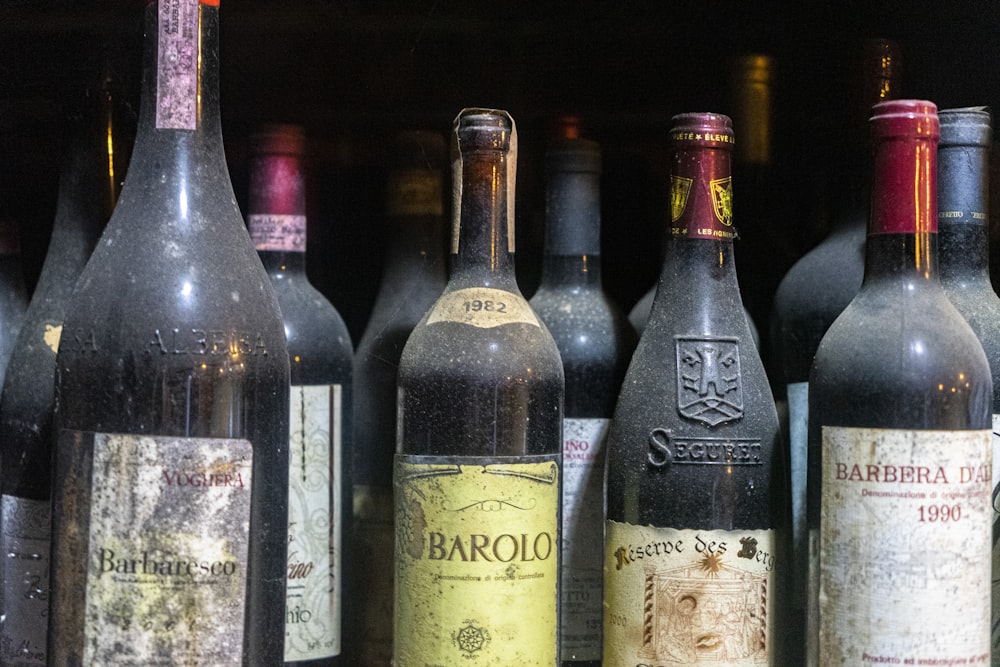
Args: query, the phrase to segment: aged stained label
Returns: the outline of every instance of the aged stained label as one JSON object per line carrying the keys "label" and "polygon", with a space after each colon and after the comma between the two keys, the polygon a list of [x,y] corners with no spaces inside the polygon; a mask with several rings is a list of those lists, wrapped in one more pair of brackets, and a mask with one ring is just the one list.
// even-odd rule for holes
{"label": "aged stained label", "polygon": [[291,662],[316,659],[339,655],[341,647],[342,549],[343,540],[340,502],[342,477],[341,406],[342,389],[340,385],[291,386],[290,398],[289,529],[288,543],[285,636],[285,660]]}
{"label": "aged stained label", "polygon": [[358,642],[358,659],[361,664],[374,664],[389,665],[392,658],[392,628],[394,571],[394,548],[393,499],[391,490],[367,485],[355,485],[354,490],[354,525],[355,545],[359,552],[368,555],[364,567],[356,572],[360,589],[364,591],[365,599],[361,607],[362,632]]}
{"label": "aged stained label", "polygon": [[419,169],[400,169],[392,172],[389,177],[389,184],[387,188],[387,214],[391,216],[441,216],[443,212],[442,189],[442,177],[440,173]]}
{"label": "aged stained label", "polygon": [[743,402],[739,345],[738,338],[709,338],[676,337],[675,342],[677,366],[677,405],[679,413],[686,418],[712,426],[741,419],[743,415]]}
{"label": "aged stained label", "polygon": [[604,645],[604,667],[634,667],[644,665],[688,667],[694,665],[731,666],[767,665],[773,658],[775,599],[776,540],[773,530],[732,531],[679,529],[635,525],[607,520],[604,559],[605,589]]}
{"label": "aged stained label", "polygon": [[190,664],[241,665],[251,496],[252,446],[247,440],[111,434],[91,434],[63,431],[57,444],[61,449],[80,448],[85,452],[59,454],[66,460],[91,458],[90,485],[78,493],[85,504],[89,524],[86,556],[84,630],[84,665],[131,665]]}
{"label": "aged stained label", "polygon": [[991,444],[993,456],[992,465],[992,507],[993,514],[992,533],[993,537],[992,548],[992,591],[991,595],[993,612],[991,625],[992,629],[991,645],[994,665],[1000,665],[1000,415],[994,414],[992,418],[992,429]]}
{"label": "aged stained label", "polygon": [[557,661],[559,549],[559,469],[556,455],[506,458],[502,464],[488,457],[424,457],[397,455],[394,474],[396,513],[396,561],[394,663],[396,667],[473,664],[482,667],[551,667]]}
{"label": "aged stained label", "polygon": [[155,124],[157,129],[197,130],[198,111],[199,11],[199,0],[160,0],[158,7],[158,37],[156,119]]}
{"label": "aged stained label", "polygon": [[306,235],[307,217],[302,215],[266,214],[250,214],[247,219],[248,228],[255,247],[259,251],[296,252],[306,252]]}
{"label": "aged stained label", "polygon": [[523,296],[502,290],[485,287],[461,289],[443,294],[432,308],[427,321],[428,325],[440,322],[454,322],[482,328],[492,328],[507,324],[520,323],[539,326],[539,321]]}
{"label": "aged stained label", "polygon": [[563,487],[560,645],[562,660],[599,661],[601,657],[603,568],[603,554],[600,546],[603,539],[603,510],[604,498],[605,444],[610,423],[610,419],[572,418],[563,420]]}
{"label": "aged stained label", "polygon": [[987,664],[990,650],[990,527],[991,459],[990,430],[964,431],[898,430],[823,426],[823,447],[821,525],[820,530],[819,655],[831,664]]}
{"label": "aged stained label", "polygon": [[0,611],[3,620],[0,625],[0,664],[22,666],[46,666],[46,648],[49,599],[50,524],[50,502],[3,495],[0,499],[0,532],[2,536],[2,562],[0,568],[3,607]]}

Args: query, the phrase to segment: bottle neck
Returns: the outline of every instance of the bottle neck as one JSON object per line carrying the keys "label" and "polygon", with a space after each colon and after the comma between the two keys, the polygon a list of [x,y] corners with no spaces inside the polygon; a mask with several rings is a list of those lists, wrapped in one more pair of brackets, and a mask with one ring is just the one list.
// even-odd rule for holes
{"label": "bottle neck", "polygon": [[887,276],[908,276],[917,281],[938,282],[937,255],[936,137],[893,136],[880,139],[877,144],[873,169],[871,210],[869,218],[865,268],[865,282]]}
{"label": "bottle neck", "polygon": [[120,205],[139,205],[143,201],[155,200],[165,216],[180,226],[206,223],[188,214],[201,209],[192,203],[207,192],[228,194],[235,204],[224,153],[219,112],[219,7],[211,0],[163,0],[146,5],[142,94],[136,139],[129,172],[121,194]]}
{"label": "bottle neck", "polygon": [[583,287],[600,285],[600,208],[599,173],[592,171],[570,171],[554,170],[549,172],[546,206],[544,255],[540,287],[572,286]]}
{"label": "bottle neck", "polygon": [[247,222],[250,235],[268,273],[301,273],[305,272],[306,230],[307,224],[305,186],[305,177],[301,157],[293,154],[264,153],[253,156],[250,162],[250,179]]}
{"label": "bottle neck", "polygon": [[512,158],[505,150],[475,149],[462,152],[454,167],[457,217],[453,225],[452,240],[452,282],[471,283],[502,289],[517,290],[514,268],[514,182]]}
{"label": "bottle neck", "polygon": [[937,151],[937,184],[938,198],[937,217],[940,243],[941,279],[945,282],[956,279],[965,283],[976,282],[989,286],[988,231],[989,210],[988,203],[988,148],[983,145],[942,145]]}

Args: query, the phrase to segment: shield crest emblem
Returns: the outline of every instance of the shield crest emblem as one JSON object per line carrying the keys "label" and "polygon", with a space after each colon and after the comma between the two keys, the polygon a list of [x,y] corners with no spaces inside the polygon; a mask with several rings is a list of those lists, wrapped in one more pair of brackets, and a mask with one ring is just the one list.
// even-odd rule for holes
{"label": "shield crest emblem", "polygon": [[693,179],[671,175],[670,180],[671,210],[671,221],[676,222],[683,214],[687,205],[693,181]]}
{"label": "shield crest emblem", "polygon": [[729,178],[710,180],[713,206],[717,218],[723,225],[732,226],[732,180],[730,176]]}
{"label": "shield crest emblem", "polygon": [[739,345],[735,339],[703,339],[678,337],[676,341],[677,383],[677,394],[678,410],[682,416],[712,426],[741,419],[743,412]]}

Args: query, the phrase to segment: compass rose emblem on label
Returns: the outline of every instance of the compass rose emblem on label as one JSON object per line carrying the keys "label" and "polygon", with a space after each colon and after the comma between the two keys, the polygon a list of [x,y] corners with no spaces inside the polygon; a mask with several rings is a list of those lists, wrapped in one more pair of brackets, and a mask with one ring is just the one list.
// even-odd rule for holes
{"label": "compass rose emblem on label", "polygon": [[739,345],[736,339],[702,339],[677,337],[676,342],[677,374],[677,394],[678,410],[682,416],[712,426],[742,418],[743,414]]}
{"label": "compass rose emblem on label", "polygon": [[717,218],[723,225],[732,226],[732,181],[731,177],[721,179],[715,179],[710,181],[710,186],[714,211]]}
{"label": "compass rose emblem on label", "polygon": [[693,181],[693,179],[672,175],[670,178],[671,222],[676,222],[683,214],[687,205]]}
{"label": "compass rose emblem on label", "polygon": [[452,633],[452,643],[468,658],[475,657],[476,653],[484,649],[490,641],[491,637],[488,631],[482,627],[474,620],[467,620],[465,625]]}

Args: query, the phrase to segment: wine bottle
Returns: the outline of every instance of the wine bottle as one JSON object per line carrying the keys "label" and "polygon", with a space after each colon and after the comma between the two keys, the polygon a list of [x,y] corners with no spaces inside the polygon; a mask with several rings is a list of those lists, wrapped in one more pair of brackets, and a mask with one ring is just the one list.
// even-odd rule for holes
{"label": "wine bottle", "polygon": [[401,355],[398,382],[397,452],[394,469],[396,552],[393,665],[401,667],[459,663],[473,657],[481,667],[558,665],[559,528],[561,437],[564,378],[560,357],[551,336],[520,293],[514,274],[514,178],[517,144],[513,119],[503,110],[465,109],[456,117],[452,146],[455,199],[450,278],[443,293],[413,331]]}
{"label": "wine bottle", "polygon": [[400,357],[409,334],[445,288],[446,276],[443,200],[443,176],[446,163],[445,143],[439,133],[424,131],[401,132],[394,141],[385,196],[388,242],[382,279],[372,313],[355,353],[354,523],[357,552],[367,554],[365,566],[355,572],[358,591],[365,591],[358,601],[358,654],[354,663],[367,666],[389,666],[392,656],[392,627],[394,550],[392,472],[396,441],[396,383]]}
{"label": "wine bottle", "polygon": [[0,387],[4,381],[7,368],[18,336],[22,327],[29,302],[29,293],[25,284],[21,251],[20,235],[15,220],[5,217],[0,219]]}
{"label": "wine bottle", "polygon": [[622,312],[602,289],[600,239],[600,190],[601,156],[599,144],[582,138],[564,138],[551,142],[546,155],[546,204],[544,254],[540,286],[528,303],[551,332],[562,359],[565,381],[563,432],[563,475],[560,645],[563,665],[596,666],[600,664],[603,578],[603,491],[607,429],[636,340],[635,333]]}
{"label": "wine bottle", "polygon": [[46,665],[46,637],[48,609],[52,439],[55,361],[65,310],[75,284],[112,211],[119,190],[115,167],[122,168],[121,132],[114,116],[113,80],[108,79],[81,94],[65,114],[66,132],[55,215],[46,257],[22,327],[14,345],[0,400],[0,520],[5,558],[0,560],[0,664]]}
{"label": "wine bottle", "polygon": [[289,367],[284,331],[273,289],[251,242],[234,197],[223,150],[218,98],[219,8],[215,0],[162,0],[146,3],[142,90],[137,136],[128,173],[115,211],[80,277],[67,309],[57,355],[49,656],[50,664],[180,664],[275,665],[283,661],[288,487]]}
{"label": "wine bottle", "polygon": [[710,660],[719,665],[780,664],[775,643],[778,636],[776,591],[782,564],[779,534],[784,519],[779,423],[769,384],[744,313],[734,263],[731,195],[731,158],[733,134],[729,117],[715,114],[694,113],[675,116],[672,124],[671,233],[650,317],[627,372],[608,436],[604,581],[605,588],[604,665],[608,667],[642,664],[692,664]]}
{"label": "wine bottle", "polygon": [[[805,644],[793,644],[792,648],[806,649],[808,658],[793,658],[814,667],[819,663],[818,647],[810,641],[818,637],[818,619],[815,614],[818,578],[817,543],[810,541],[810,529],[818,529],[818,524],[807,524],[807,469],[813,465],[808,459],[808,378],[814,355],[825,332],[856,294],[862,283],[869,185],[865,181],[870,159],[865,152],[869,145],[866,135],[859,130],[848,132],[854,138],[841,148],[839,181],[847,185],[837,191],[841,197],[834,215],[834,227],[823,241],[797,261],[785,275],[776,291],[770,325],[770,362],[779,400],[787,400],[792,530],[792,559],[790,633],[802,635],[806,624],[810,627]],[[884,38],[865,41],[860,64],[861,83],[857,88],[860,99],[857,105],[857,118],[866,117],[872,105],[881,100],[896,99],[899,95],[902,64],[898,45]],[[856,123],[852,121],[840,133],[853,129]]]}
{"label": "wine bottle", "polygon": [[[985,352],[993,378],[1000,379],[1000,299],[991,287],[989,272],[989,234],[988,169],[992,135],[990,112],[984,107],[939,110],[940,136],[937,158],[938,232],[941,283],[949,299],[976,334]],[[993,505],[992,582],[1000,576],[1000,547],[996,541],[1000,531],[1000,514],[997,510],[999,472],[997,466],[1000,459],[996,454],[1000,449],[1000,382],[994,382],[992,398]],[[1000,589],[992,586],[991,646],[994,664],[1000,663]]]}
{"label": "wine bottle", "polygon": [[918,100],[895,100],[874,105],[871,126],[875,149],[871,209],[865,253],[865,273],[861,290],[831,326],[818,347],[809,381],[809,503],[810,529],[819,526],[819,664],[855,665],[870,661],[939,663],[984,662],[990,654],[990,405],[992,389],[989,365],[976,336],[948,299],[939,282],[937,264],[936,153],[939,127],[935,104]]}
{"label": "wine bottle", "polygon": [[285,619],[285,664],[321,666],[341,665],[345,564],[345,542],[351,513],[349,471],[345,458],[350,451],[351,433],[350,422],[353,350],[346,325],[332,304],[309,283],[305,269],[307,234],[305,158],[305,133],[299,125],[272,125],[263,127],[251,137],[250,178],[247,221],[249,232],[276,294],[283,320],[290,364],[291,395],[290,400],[287,595]]}

